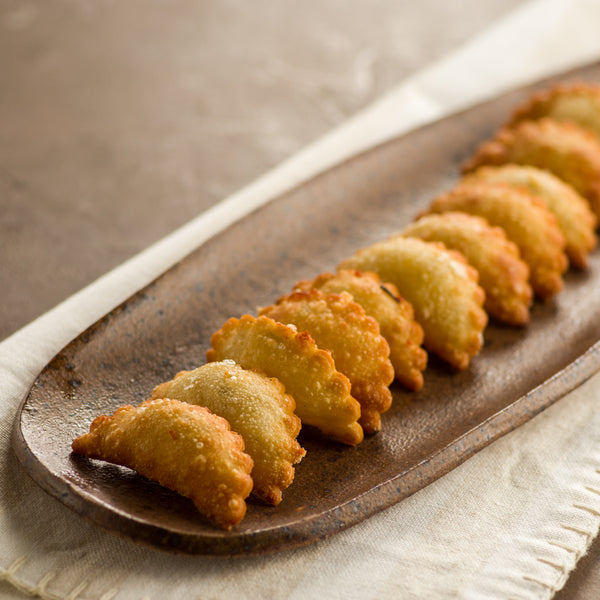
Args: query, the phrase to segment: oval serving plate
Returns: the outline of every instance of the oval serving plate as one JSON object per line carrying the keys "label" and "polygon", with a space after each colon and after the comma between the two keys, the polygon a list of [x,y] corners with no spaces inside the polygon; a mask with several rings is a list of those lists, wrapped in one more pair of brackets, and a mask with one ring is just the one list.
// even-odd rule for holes
{"label": "oval serving plate", "polygon": [[229,533],[218,530],[199,515],[191,502],[124,468],[78,457],[70,452],[71,439],[87,431],[96,415],[111,414],[119,405],[143,402],[156,384],[171,378],[177,371],[203,365],[211,336],[229,317],[255,313],[258,306],[270,304],[297,281],[328,271],[359,248],[383,238],[405,225],[439,193],[448,189],[457,181],[460,163],[507,118],[513,107],[534,90],[562,80],[600,81],[599,63],[506,95],[440,121],[357,156],[276,199],[219,234],[69,343],[41,372],[23,402],[14,426],[13,446],[25,469],[44,490],[101,528],[153,547],[194,554],[229,556],[272,552],[313,542],[336,533],[405,498],[435,480],[502,435],[520,425],[590,377],[600,366],[600,255],[594,252],[587,272],[568,272],[564,289],[551,304],[534,304],[531,326],[521,330],[491,324],[486,331],[486,346],[467,371],[455,373],[431,356],[422,391],[412,394],[392,385],[394,404],[383,417],[383,430],[353,449],[324,439],[306,427],[299,436],[308,453],[296,469],[295,480],[276,509],[249,498],[246,518]]}

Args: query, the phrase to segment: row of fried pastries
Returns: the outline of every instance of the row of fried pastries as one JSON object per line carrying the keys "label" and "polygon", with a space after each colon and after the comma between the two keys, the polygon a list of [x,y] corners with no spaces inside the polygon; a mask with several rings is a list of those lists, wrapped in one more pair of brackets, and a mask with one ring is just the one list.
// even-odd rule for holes
{"label": "row of fried pastries", "polygon": [[409,390],[421,389],[429,351],[459,370],[465,369],[483,345],[483,333],[489,317],[514,327],[527,325],[534,296],[546,301],[561,290],[567,267],[586,268],[589,254],[596,244],[596,230],[600,211],[600,88],[582,84],[555,88],[537,95],[516,111],[511,123],[482,145],[464,168],[463,177],[453,189],[435,199],[427,210],[401,232],[361,250],[340,264],[338,271],[297,283],[292,292],[253,316],[229,319],[212,337],[206,364],[155,387],[150,399],[136,407],[124,406],[111,415],[95,418],[88,433],[75,439],[72,446],[77,453],[127,466],[192,499],[199,511],[227,530],[243,518],[250,492],[276,506],[294,477],[294,466],[306,453],[296,439],[302,424],[316,427],[327,436],[354,446],[381,428],[381,416],[392,404],[390,385],[394,379]]}

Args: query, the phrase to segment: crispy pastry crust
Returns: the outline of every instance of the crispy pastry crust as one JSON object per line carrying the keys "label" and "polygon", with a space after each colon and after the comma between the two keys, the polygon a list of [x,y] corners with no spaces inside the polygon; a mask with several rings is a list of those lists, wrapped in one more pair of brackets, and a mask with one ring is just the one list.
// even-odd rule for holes
{"label": "crispy pastry crust", "polygon": [[419,239],[397,236],[360,250],[352,257],[340,263],[340,269],[357,269],[376,272],[383,281],[390,281],[413,306],[416,320],[423,326],[425,348],[458,369],[467,369],[472,357],[479,352],[483,344],[483,332],[488,320],[487,314],[482,307],[485,296],[483,289],[477,284],[478,273],[468,265],[465,258],[457,252],[446,249],[441,243],[427,242]]}
{"label": "crispy pastry crust", "polygon": [[324,273],[311,280],[302,281],[296,284],[295,289],[300,290],[318,289],[327,294],[346,292],[350,293],[355,301],[365,309],[366,313],[377,321],[382,335],[390,345],[390,360],[394,368],[396,379],[407,388],[414,391],[419,390],[423,385],[423,372],[427,364],[427,352],[421,347],[423,340],[423,329],[415,320],[413,307],[407,300],[401,297],[396,287],[389,283],[382,284],[381,280],[375,273],[352,270],[342,270],[334,274]]}
{"label": "crispy pastry crust", "polygon": [[572,84],[561,84],[532,95],[522,104],[516,108],[510,121],[509,126],[524,120],[536,120],[548,117],[558,121],[570,121],[590,130],[598,137],[600,137],[600,86],[580,82]]}
{"label": "crispy pastry crust", "polygon": [[250,474],[253,464],[251,457],[244,452],[244,442],[240,435],[233,432],[225,419],[213,414],[205,408],[170,399],[146,400],[137,407],[128,405],[120,408],[111,416],[99,416],[92,423],[89,432],[75,439],[72,444],[73,451],[89,458],[98,459],[132,468],[142,475],[191,499],[201,513],[223,528],[227,530],[241,521],[246,511],[245,500],[251,491],[253,483]]}
{"label": "crispy pastry crust", "polygon": [[481,144],[473,156],[463,167],[463,172],[470,172],[484,165],[501,165],[509,163],[529,165],[548,170],[571,186],[590,203],[591,210],[600,218],[600,141],[593,133],[573,123],[557,121],[549,118],[533,121],[523,121],[516,123],[513,127],[501,129],[494,138]]}
{"label": "crispy pastry crust", "polygon": [[563,288],[562,276],[568,265],[565,253],[565,239],[559,228],[556,218],[546,207],[542,201],[528,192],[503,183],[483,182],[475,183],[460,183],[450,191],[436,198],[432,203],[428,212],[437,213],[452,211],[459,211],[484,217],[490,224],[503,228],[508,238],[518,246],[523,261],[530,267],[530,282],[535,294],[546,301]]}
{"label": "crispy pastry crust", "polygon": [[492,226],[483,218],[463,213],[449,212],[424,216],[402,230],[401,234],[410,237],[417,237],[424,240],[441,242],[447,247],[461,252],[467,260],[479,273],[479,285],[485,290],[485,300],[484,307],[490,316],[508,324],[516,326],[526,325],[530,319],[529,308],[532,302],[533,292],[528,282],[529,276],[529,268],[521,259],[517,246],[507,238],[504,230]]}
{"label": "crispy pastry crust", "polygon": [[355,445],[363,440],[363,431],[358,422],[361,412],[359,403],[351,394],[351,385],[349,379],[337,370],[330,352],[319,348],[313,338],[305,331],[299,332],[296,328],[285,325],[265,316],[254,317],[250,315],[244,315],[240,319],[230,318],[219,331],[213,334],[211,341],[212,347],[207,353],[207,361],[232,359],[245,368],[259,368],[271,377],[277,377],[283,384],[287,392],[295,399],[296,413],[304,424],[315,426],[327,435],[348,444]]}
{"label": "crispy pastry crust", "polygon": [[597,246],[597,238],[595,231],[597,224],[597,218],[591,210],[587,201],[582,197],[570,186],[551,173],[532,166],[511,164],[494,167],[482,167],[463,178],[463,182],[474,182],[481,181],[502,182],[525,189],[541,199],[555,216],[566,241],[566,252],[570,263],[574,268],[584,269],[588,264],[589,253]]}
{"label": "crispy pastry crust", "polygon": [[254,464],[251,474],[254,482],[253,492],[274,506],[282,501],[282,493],[294,480],[294,465],[304,457],[305,451],[296,440],[301,427],[300,419],[294,414],[295,402],[279,380],[267,377],[263,372],[245,370],[231,360],[206,364],[191,371],[183,371],[177,374],[173,380],[161,384],[154,389],[152,398],[171,398],[206,407],[212,412],[226,419],[234,431],[243,437],[245,445],[245,452],[252,457]]}
{"label": "crispy pastry crust", "polygon": [[359,421],[365,432],[371,434],[381,430],[381,415],[391,407],[392,398],[389,387],[394,377],[394,370],[389,358],[390,349],[388,344],[381,334],[377,322],[366,314],[365,310],[357,303],[353,301],[351,294],[324,294],[318,290],[313,289],[309,291],[298,291],[279,299],[276,304],[262,309],[259,313],[282,323],[291,323],[301,331],[307,331],[315,340],[319,348],[330,350],[337,369],[349,378],[353,395],[360,403],[361,413]]}

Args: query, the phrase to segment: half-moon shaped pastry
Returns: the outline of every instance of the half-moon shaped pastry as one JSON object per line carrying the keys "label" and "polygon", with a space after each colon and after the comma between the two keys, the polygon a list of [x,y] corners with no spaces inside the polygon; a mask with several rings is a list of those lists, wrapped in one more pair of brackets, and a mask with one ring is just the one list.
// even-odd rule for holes
{"label": "half-moon shaped pastry", "polygon": [[600,141],[593,133],[573,123],[544,118],[536,121],[520,121],[512,127],[501,129],[494,138],[481,144],[471,159],[462,167],[465,173],[484,165],[500,165],[510,163],[529,165],[548,170],[571,186],[590,203],[590,207],[596,216],[600,218]]}
{"label": "half-moon shaped pastry", "polygon": [[485,296],[483,289],[477,284],[478,275],[475,269],[467,264],[466,259],[457,252],[446,249],[441,243],[428,242],[415,238],[396,236],[362,249],[338,266],[342,269],[357,269],[376,272],[382,280],[393,283],[399,291],[413,306],[416,320],[423,326],[425,348],[458,369],[466,369],[472,357],[479,352],[483,344],[483,334],[488,318],[482,307]]}
{"label": "half-moon shaped pastry", "polygon": [[247,369],[260,369],[270,376],[279,379],[296,402],[296,413],[304,424],[315,426],[325,434],[345,443],[355,445],[363,440],[363,430],[358,421],[361,413],[360,404],[351,394],[351,384],[347,377],[338,371],[329,351],[319,348],[313,338],[306,331],[300,332],[293,326],[284,325],[264,316],[255,317],[245,314],[239,319],[231,318],[211,338],[212,348],[207,351],[207,361],[231,359]]}
{"label": "half-moon shaped pastry", "polygon": [[511,124],[524,120],[535,120],[547,117],[560,121],[570,121],[591,130],[600,138],[600,86],[584,83],[558,85],[534,94],[524,103],[516,109],[511,120]]}
{"label": "half-moon shaped pastry", "polygon": [[563,286],[562,276],[568,265],[565,253],[565,240],[554,215],[550,212],[542,201],[525,190],[504,183],[484,182],[460,183],[448,192],[434,199],[428,212],[433,213],[441,213],[451,211],[459,211],[483,217],[492,225],[500,227],[506,232],[507,237],[518,246],[522,260],[530,267],[530,283],[534,291],[540,298],[547,300],[561,290]]}
{"label": "half-moon shaped pastry", "polygon": [[547,207],[555,216],[566,241],[566,253],[572,266],[581,269],[587,267],[589,254],[597,245],[597,238],[595,231],[597,224],[597,218],[591,210],[587,201],[576,192],[573,188],[551,173],[532,166],[509,164],[503,166],[493,167],[482,167],[464,177],[462,181],[470,182],[477,181],[485,181],[502,182],[523,188],[543,200]]}
{"label": "half-moon shaped pastry", "polygon": [[401,297],[396,287],[389,283],[382,284],[381,280],[375,273],[352,270],[341,270],[335,274],[325,273],[318,276],[313,280],[302,281],[293,286],[299,290],[318,289],[327,294],[346,292],[350,293],[355,301],[365,309],[366,313],[378,322],[381,334],[390,345],[390,360],[394,368],[396,379],[407,388],[414,391],[420,389],[423,384],[423,371],[427,364],[427,353],[421,346],[423,339],[423,328],[415,321],[413,308],[407,300]]}
{"label": "half-moon shaped pastry", "polygon": [[352,394],[360,403],[361,413],[359,421],[365,432],[371,434],[381,430],[381,415],[391,407],[392,398],[389,386],[394,378],[394,370],[389,358],[389,345],[381,334],[377,322],[366,314],[365,310],[348,293],[336,294],[325,294],[317,290],[304,291],[298,291],[279,299],[276,304],[262,309],[259,313],[282,323],[295,325],[299,331],[307,331],[314,339],[319,347],[330,351],[337,369],[350,379]]}
{"label": "half-moon shaped pastry", "polygon": [[529,283],[529,268],[521,259],[517,246],[507,238],[504,230],[492,226],[483,218],[461,212],[446,212],[448,213],[426,215],[404,228],[400,234],[409,237],[417,237],[424,240],[442,242],[446,247],[459,251],[479,273],[479,285],[485,290],[485,300],[484,307],[490,316],[508,324],[516,326],[526,325],[530,319],[529,309],[534,294]]}
{"label": "half-moon shaped pastry", "polygon": [[170,399],[155,399],[146,401],[135,407],[129,405],[121,407],[111,416],[99,416],[92,423],[89,432],[75,439],[72,444],[73,451],[89,458],[98,459],[127,467],[191,499],[199,511],[224,529],[229,529],[241,521],[246,511],[246,498],[251,492],[253,483],[250,474],[253,464],[251,457],[244,452],[244,442],[241,436],[233,432],[225,419],[213,414],[206,408]]}
{"label": "half-moon shaped pastry", "polygon": [[295,403],[292,397],[285,393],[284,386],[279,380],[267,377],[263,372],[245,370],[232,360],[208,363],[194,370],[179,372],[173,380],[157,385],[152,394],[152,398],[170,398],[206,407],[213,413],[226,419],[234,431],[243,437],[245,445],[245,452],[253,458],[254,466],[251,473],[254,484],[253,492],[275,506],[282,501],[282,493],[294,480],[294,466],[306,453],[296,439],[301,427],[300,419],[294,414]]}

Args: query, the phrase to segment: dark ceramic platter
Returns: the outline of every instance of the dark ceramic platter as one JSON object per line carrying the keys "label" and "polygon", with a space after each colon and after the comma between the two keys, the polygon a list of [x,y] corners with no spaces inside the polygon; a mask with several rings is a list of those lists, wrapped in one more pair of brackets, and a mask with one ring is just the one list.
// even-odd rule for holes
{"label": "dark ceramic platter", "polygon": [[506,119],[514,105],[533,91],[556,81],[600,81],[600,65],[596,64],[509,94],[416,131],[359,156],[293,190],[225,230],[80,335],[54,358],[37,378],[24,402],[14,428],[14,448],[25,469],[42,488],[98,526],[141,543],[172,551],[206,555],[245,555],[276,551],[316,541],[336,533],[396,503],[448,472],[498,437],[519,426],[590,377],[600,366],[600,252],[594,252],[588,272],[568,272],[564,291],[550,304],[535,303],[529,328],[521,330],[491,324],[486,331],[485,347],[466,372],[453,372],[431,356],[422,391],[413,394],[393,385],[394,405],[383,417],[383,430],[354,449],[326,440],[307,428],[299,436],[307,452],[281,505],[273,509],[250,497],[246,519],[230,532],[219,531],[197,514],[191,502],[123,468],[80,458],[70,453],[71,440],[86,431],[95,416],[112,413],[119,405],[144,401],[156,384],[171,378],[177,371],[203,365],[210,337],[229,317],[256,313],[256,307],[271,303],[297,281],[331,269],[359,248],[388,236],[411,220],[438,193],[449,189],[457,179],[461,162]]}

